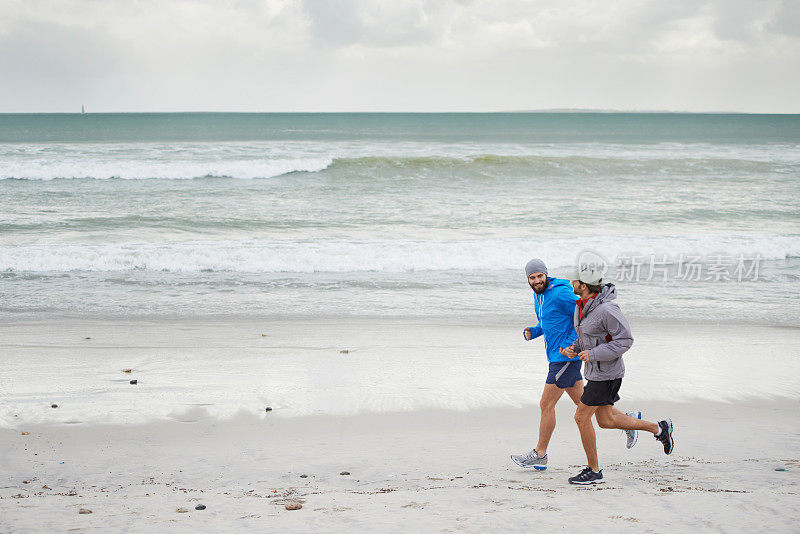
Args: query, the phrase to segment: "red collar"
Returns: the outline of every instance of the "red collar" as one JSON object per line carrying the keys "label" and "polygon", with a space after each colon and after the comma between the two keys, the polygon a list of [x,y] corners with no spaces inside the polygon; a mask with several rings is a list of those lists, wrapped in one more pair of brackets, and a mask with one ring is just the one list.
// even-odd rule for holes
{"label": "red collar", "polygon": [[588,301],[589,299],[593,299],[597,296],[597,292],[584,299],[579,299],[577,303],[579,308],[579,320],[582,318],[583,314],[584,307]]}

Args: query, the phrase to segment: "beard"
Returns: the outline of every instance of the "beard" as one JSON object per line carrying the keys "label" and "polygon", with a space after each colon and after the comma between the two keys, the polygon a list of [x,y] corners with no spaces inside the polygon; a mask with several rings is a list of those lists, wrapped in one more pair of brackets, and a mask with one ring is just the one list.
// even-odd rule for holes
{"label": "beard", "polygon": [[538,285],[530,284],[531,288],[535,293],[540,294],[544,293],[546,289],[547,285],[547,284],[546,280],[544,283]]}

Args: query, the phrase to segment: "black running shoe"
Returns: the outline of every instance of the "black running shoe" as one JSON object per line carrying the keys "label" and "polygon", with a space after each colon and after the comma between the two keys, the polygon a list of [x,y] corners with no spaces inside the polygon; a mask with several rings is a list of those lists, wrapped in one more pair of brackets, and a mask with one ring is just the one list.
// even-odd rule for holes
{"label": "black running shoe", "polygon": [[568,479],[570,484],[586,485],[604,483],[602,471],[596,472],[592,471],[590,467],[585,468],[577,475]]}
{"label": "black running shoe", "polygon": [[674,445],[672,434],[673,430],[672,420],[668,418],[658,422],[661,431],[658,436],[655,436],[655,439],[661,442],[664,448],[664,452],[668,455],[672,453]]}

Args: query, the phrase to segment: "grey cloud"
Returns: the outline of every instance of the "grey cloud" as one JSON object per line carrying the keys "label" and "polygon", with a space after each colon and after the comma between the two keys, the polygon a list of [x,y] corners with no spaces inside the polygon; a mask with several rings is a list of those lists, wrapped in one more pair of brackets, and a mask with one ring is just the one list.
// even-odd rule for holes
{"label": "grey cloud", "polygon": [[767,25],[768,29],[787,36],[796,37],[800,37],[800,3],[796,0],[782,0],[774,15]]}
{"label": "grey cloud", "polygon": [[378,47],[407,46],[423,43],[431,43],[437,39],[437,29],[429,22],[428,13],[436,11],[436,7],[424,2],[395,2],[383,0],[332,0],[328,1],[302,0],[302,6],[311,23],[310,30],[313,38],[321,44],[329,46],[345,46],[355,44]]}
{"label": "grey cloud", "polygon": [[769,19],[774,11],[775,3],[766,1],[758,2],[753,2],[749,0],[729,0],[715,2],[713,9],[715,34],[721,39],[746,43],[750,43],[760,40],[765,33],[761,23],[765,20]]}
{"label": "grey cloud", "polygon": [[96,77],[106,75],[115,70],[121,56],[120,43],[112,36],[100,30],[56,25],[48,22],[21,24],[6,32],[0,39],[0,69],[7,76],[21,75],[39,78],[59,78],[81,76]]}
{"label": "grey cloud", "polygon": [[260,110],[481,110],[571,107],[677,109],[798,110],[793,90],[800,78],[789,66],[800,58],[800,3],[795,1],[655,0],[407,0],[185,0],[180,1],[5,0],[0,26],[0,110],[72,109],[88,93],[90,110],[215,109]]}

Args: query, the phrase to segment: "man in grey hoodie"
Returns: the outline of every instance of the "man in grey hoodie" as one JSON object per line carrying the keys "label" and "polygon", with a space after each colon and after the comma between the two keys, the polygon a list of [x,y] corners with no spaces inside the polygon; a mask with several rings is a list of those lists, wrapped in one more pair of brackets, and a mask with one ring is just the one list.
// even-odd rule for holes
{"label": "man in grey hoodie", "polygon": [[561,353],[569,358],[579,357],[584,363],[584,373],[587,383],[575,414],[575,419],[579,429],[583,446],[586,453],[588,466],[577,475],[568,479],[571,484],[594,484],[603,482],[603,475],[598,462],[595,434],[591,420],[594,414],[599,427],[627,430],[639,430],[651,432],[663,445],[665,454],[671,454],[673,448],[672,423],[669,418],[656,423],[634,418],[613,409],[613,404],[620,399],[618,394],[625,371],[622,355],[633,345],[632,334],[627,320],[615,302],[616,291],[613,283],[602,283],[602,271],[597,264],[579,262],[577,275],[572,282],[573,290],[580,298],[575,307],[574,322],[577,338],[570,346],[561,349]]}

